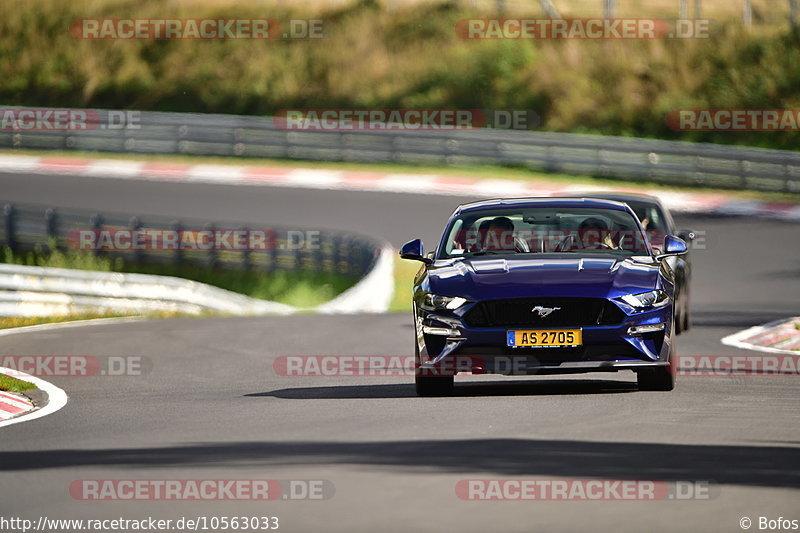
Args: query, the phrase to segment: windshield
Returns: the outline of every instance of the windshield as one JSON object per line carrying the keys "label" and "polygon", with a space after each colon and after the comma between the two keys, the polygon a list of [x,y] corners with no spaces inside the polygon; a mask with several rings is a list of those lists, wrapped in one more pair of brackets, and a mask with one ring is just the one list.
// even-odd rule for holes
{"label": "windshield", "polygon": [[664,213],[654,204],[645,202],[627,201],[627,203],[638,217],[647,235],[651,245],[655,250],[659,251],[663,248],[665,237],[670,231],[669,224]]}
{"label": "windshield", "polygon": [[626,211],[597,208],[505,207],[467,212],[455,219],[449,227],[438,258],[489,255],[566,253],[598,253],[627,256],[636,255],[650,255],[650,250],[634,217]]}

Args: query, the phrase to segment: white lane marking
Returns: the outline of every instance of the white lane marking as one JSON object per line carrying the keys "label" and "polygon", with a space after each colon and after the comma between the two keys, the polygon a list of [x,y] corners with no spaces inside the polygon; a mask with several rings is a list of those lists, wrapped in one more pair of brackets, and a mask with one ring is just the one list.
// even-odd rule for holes
{"label": "white lane marking", "polygon": [[475,194],[490,197],[531,196],[532,193],[528,183],[523,181],[504,180],[494,179],[479,180],[468,189]]}
{"label": "white lane marking", "polygon": [[126,160],[120,160],[101,159],[90,162],[82,173],[84,175],[93,177],[128,178],[137,178],[141,173],[145,162],[141,162]]}
{"label": "white lane marking", "polygon": [[37,377],[11,369],[0,367],[0,373],[9,372],[19,379],[33,383],[39,389],[47,393],[48,397],[48,402],[45,407],[31,411],[30,412],[8,420],[0,421],[0,427],[3,427],[40,418],[52,414],[64,407],[67,403],[68,397],[65,391],[54,385]]}
{"label": "white lane marking", "polygon": [[343,172],[336,171],[309,169],[294,169],[285,176],[288,183],[301,187],[316,188],[331,188],[339,185],[342,180],[342,176]]}
{"label": "white lane marking", "polygon": [[31,172],[35,171],[39,168],[41,159],[40,157],[32,156],[25,156],[3,155],[0,158],[0,172]]}
{"label": "white lane marking", "polygon": [[[792,318],[782,319],[756,326],[754,326],[725,337],[721,339],[722,344],[742,349],[784,354],[800,356],[800,351],[792,350],[786,350],[756,345],[745,341],[744,339],[750,338],[756,335],[778,327],[787,322],[800,319],[800,317],[790,317]],[[800,335],[800,330],[797,334]]]}
{"label": "white lane marking", "polygon": [[187,177],[186,181],[220,183],[234,182],[242,179],[245,175],[246,167],[229,165],[194,165],[188,169],[186,173]]}
{"label": "white lane marking", "polygon": [[385,176],[377,179],[376,187],[383,191],[412,192],[428,192],[436,189],[436,176],[432,175],[394,174],[386,174]]}

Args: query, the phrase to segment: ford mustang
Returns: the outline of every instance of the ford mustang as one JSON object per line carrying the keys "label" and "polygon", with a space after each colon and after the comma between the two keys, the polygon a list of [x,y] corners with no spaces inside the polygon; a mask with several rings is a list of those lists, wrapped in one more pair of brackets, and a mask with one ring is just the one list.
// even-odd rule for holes
{"label": "ford mustang", "polygon": [[653,249],[637,216],[627,204],[610,200],[583,198],[525,198],[482,201],[459,206],[451,215],[437,249],[426,254],[419,238],[402,246],[400,257],[422,262],[413,286],[413,316],[415,329],[416,391],[421,397],[452,394],[455,374],[462,372],[514,375],[559,374],[629,370],[636,371],[639,390],[673,390],[675,377],[670,366],[675,330],[674,312],[675,279],[666,259],[687,253],[687,244],[675,235],[666,235],[660,249]]}

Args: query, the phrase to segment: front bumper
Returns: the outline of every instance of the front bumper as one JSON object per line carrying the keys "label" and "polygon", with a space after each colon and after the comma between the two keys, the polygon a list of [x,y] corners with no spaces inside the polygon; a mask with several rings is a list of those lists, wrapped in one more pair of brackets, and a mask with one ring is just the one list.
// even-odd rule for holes
{"label": "front bumper", "polygon": [[[469,328],[458,316],[418,309],[416,313],[416,326],[420,357],[419,363],[422,370],[441,375],[463,372],[478,374],[526,375],[539,374],[561,374],[629,370],[667,366],[672,350],[672,309],[670,305],[658,309],[627,315],[621,323],[613,326],[582,326],[583,346],[564,348],[515,348],[507,346],[507,335],[510,328]],[[637,333],[637,327],[663,325],[663,330]],[[555,327],[549,329],[575,329],[579,328]],[[538,329],[518,327],[512,329]]]}

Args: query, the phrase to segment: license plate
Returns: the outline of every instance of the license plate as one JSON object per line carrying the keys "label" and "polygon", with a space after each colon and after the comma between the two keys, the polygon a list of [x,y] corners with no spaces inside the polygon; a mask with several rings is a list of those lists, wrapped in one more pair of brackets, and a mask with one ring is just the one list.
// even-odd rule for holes
{"label": "license plate", "polygon": [[507,332],[507,345],[511,347],[573,347],[582,345],[582,331],[579,329],[575,330],[513,330]]}

